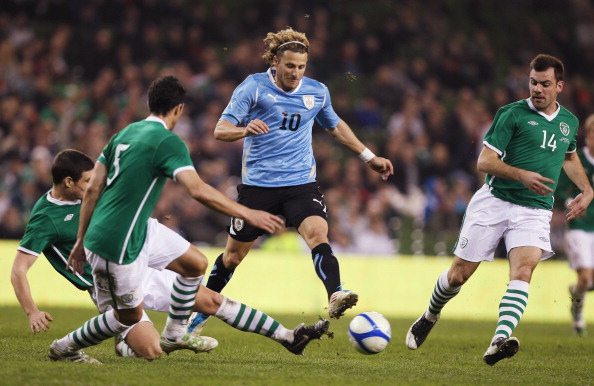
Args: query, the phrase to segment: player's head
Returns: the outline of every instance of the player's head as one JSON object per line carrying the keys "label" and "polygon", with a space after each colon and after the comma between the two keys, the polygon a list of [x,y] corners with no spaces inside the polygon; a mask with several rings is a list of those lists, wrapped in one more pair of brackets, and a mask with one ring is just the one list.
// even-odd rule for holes
{"label": "player's head", "polygon": [[564,66],[561,60],[553,56],[545,54],[539,54],[530,62],[530,72],[529,81],[530,97],[533,104],[538,110],[549,114],[555,111],[557,107],[556,105],[557,95],[562,91],[564,84]]}
{"label": "player's head", "polygon": [[284,90],[289,91],[295,89],[299,84],[304,74],[308,60],[309,42],[305,34],[294,30],[292,28],[288,28],[275,33],[269,32],[263,41],[265,45],[266,49],[263,55],[264,60],[275,69],[275,78],[276,84]]}
{"label": "player's head", "polygon": [[186,94],[186,90],[178,79],[173,76],[164,76],[154,81],[150,86],[148,92],[148,103],[151,114],[164,117],[170,114],[173,120],[172,129],[182,112]]}
{"label": "player's head", "polygon": [[69,149],[59,152],[54,159],[51,170],[53,181],[53,186],[61,189],[64,196],[68,199],[72,200],[81,199],[87,187],[92,174],[94,163],[88,156],[81,152],[73,149]]}
{"label": "player's head", "polygon": [[594,114],[590,114],[586,119],[583,125],[585,132],[585,141],[590,151],[590,154],[593,154],[594,150]]}

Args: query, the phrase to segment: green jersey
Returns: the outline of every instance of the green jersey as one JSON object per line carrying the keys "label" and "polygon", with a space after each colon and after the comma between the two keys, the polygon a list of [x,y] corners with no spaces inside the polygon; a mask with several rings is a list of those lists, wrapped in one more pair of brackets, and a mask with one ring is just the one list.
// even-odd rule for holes
{"label": "green jersey", "polygon": [[105,187],[93,212],[84,241],[85,247],[107,260],[122,264],[129,264],[136,259],[144,244],[147,230],[147,221],[157,202],[167,178],[174,178],[178,172],[189,169],[194,169],[187,147],[181,139],[166,128],[165,124],[161,119],[151,116],[145,120],[133,123],[112,137],[103,150],[98,160],[106,166],[108,173]]}
{"label": "green jersey", "polygon": [[18,251],[37,256],[42,252],[56,271],[67,279],[78,288],[82,290],[87,290],[93,287],[93,281],[90,264],[86,264],[82,275],[71,272],[66,268],[68,257],[76,240],[79,219],[80,205],[80,200],[74,201],[61,201],[53,198],[49,192],[37,201],[32,210],[29,222],[26,228],[25,233],[18,247]]}
{"label": "green jersey", "polygon": [[[563,203],[568,199],[573,198],[582,192],[573,183],[566,174],[562,171],[555,195],[556,198]],[[594,205],[589,205],[584,216],[569,221],[568,225],[570,229],[577,229],[590,232],[594,232]],[[584,147],[578,151],[579,158],[592,185],[594,182],[594,156],[590,154],[588,148]]]}
{"label": "green jersey", "polygon": [[[484,145],[495,151],[507,165],[539,173],[543,176],[555,181],[550,187],[554,190],[567,152],[576,151],[576,136],[579,125],[577,117],[560,105],[553,114],[547,115],[537,110],[529,99],[515,102],[500,108],[495,117],[491,126],[484,139]],[[517,205],[536,208],[552,209],[553,203],[553,193],[542,196],[531,191],[518,181],[500,178],[487,174],[486,183],[491,187],[491,191],[494,196]]]}

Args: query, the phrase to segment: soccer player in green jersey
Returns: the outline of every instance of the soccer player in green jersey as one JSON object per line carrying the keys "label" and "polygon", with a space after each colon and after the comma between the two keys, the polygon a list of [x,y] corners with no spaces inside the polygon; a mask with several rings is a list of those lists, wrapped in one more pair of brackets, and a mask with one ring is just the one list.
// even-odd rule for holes
{"label": "soccer player in green jersey", "polygon": [[192,346],[194,338],[186,333],[187,320],[194,307],[197,292],[207,266],[207,259],[199,250],[161,224],[149,221],[149,216],[157,202],[166,179],[171,178],[182,184],[193,198],[211,208],[226,214],[243,218],[246,222],[270,232],[275,232],[283,227],[283,220],[266,212],[250,209],[235,202],[201,180],[194,168],[185,144],[172,130],[183,112],[185,91],[179,80],[169,75],[153,82],[148,93],[150,115],[147,119],[131,124],[112,137],[97,161],[81,206],[77,238],[67,263],[75,272],[83,273],[86,261],[91,265],[96,299],[100,314],[59,340],[55,340],[50,346],[49,357],[54,360],[70,360],[77,357],[80,349],[91,346],[120,333],[141,320],[143,313],[143,279],[148,268],[172,270],[177,273],[171,292],[168,318],[160,341],[158,333],[147,337],[145,345],[152,358],[159,357],[163,351]]}
{"label": "soccer player in green jersey", "polygon": [[[585,216],[568,221],[568,229],[565,235],[565,250],[570,267],[576,271],[578,281],[569,288],[571,299],[571,311],[573,327],[577,334],[581,336],[586,333],[586,326],[583,314],[583,310],[586,292],[594,285],[594,206],[590,205],[587,210]],[[586,146],[578,150],[579,157],[588,177],[590,182],[594,182],[594,113],[586,119],[584,125]],[[558,186],[555,195],[559,202],[569,203],[572,197],[579,193],[579,189],[574,185],[565,173],[561,173]]]}
{"label": "soccer player in green jersey", "polygon": [[557,102],[557,97],[564,87],[564,65],[559,59],[549,55],[539,54],[530,62],[529,85],[530,97],[507,105],[499,109],[483,142],[484,146],[478,158],[477,169],[486,174],[485,185],[475,193],[468,206],[454,253],[455,257],[449,269],[440,274],[430,299],[428,309],[413,323],[406,336],[406,345],[411,349],[419,348],[437,321],[445,304],[457,294],[482,261],[492,261],[495,249],[501,239],[505,240],[510,269],[508,287],[499,304],[499,317],[493,337],[483,357],[487,365],[493,365],[502,359],[512,357],[519,350],[519,340],[511,335],[523,315],[527,304],[530,281],[538,262],[553,255],[550,243],[550,221],[552,214],[553,194],[562,167],[581,192],[569,202],[567,218],[571,220],[583,214],[593,198],[593,192],[576,152],[577,118]]}
{"label": "soccer player in green jersey", "polygon": [[[23,238],[19,245],[13,265],[11,280],[18,300],[27,315],[31,331],[35,333],[48,330],[52,318],[50,314],[39,310],[32,297],[26,274],[42,251],[54,269],[79,289],[88,291],[93,298],[93,279],[90,265],[86,263],[83,275],[67,270],[67,258],[76,239],[81,200],[90,179],[94,162],[84,154],[75,150],[69,149],[61,152],[55,157],[52,167],[53,188],[38,200],[33,210]],[[324,332],[324,322],[319,322],[311,326],[299,325],[295,330],[290,330],[266,314],[203,287],[196,295],[195,311],[214,315],[235,328],[264,335],[282,344],[290,351],[296,354],[301,354],[309,341]],[[175,275],[173,271],[149,269],[145,278],[144,308],[156,311],[168,312],[170,289],[175,279]],[[151,356],[144,348],[145,335],[155,331],[145,312],[141,321],[135,324],[117,337],[116,353],[121,356]],[[217,341],[206,336],[199,351],[209,351],[216,346]],[[243,309],[247,318],[236,322],[238,311]],[[81,362],[89,359],[81,352],[78,358]]]}

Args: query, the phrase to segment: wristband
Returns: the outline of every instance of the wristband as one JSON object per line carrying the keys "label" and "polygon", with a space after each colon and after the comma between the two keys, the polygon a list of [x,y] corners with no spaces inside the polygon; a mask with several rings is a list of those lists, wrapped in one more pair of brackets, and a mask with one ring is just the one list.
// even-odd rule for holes
{"label": "wristband", "polygon": [[359,157],[363,162],[367,163],[371,161],[372,159],[376,157],[376,155],[370,150],[366,147],[359,155]]}

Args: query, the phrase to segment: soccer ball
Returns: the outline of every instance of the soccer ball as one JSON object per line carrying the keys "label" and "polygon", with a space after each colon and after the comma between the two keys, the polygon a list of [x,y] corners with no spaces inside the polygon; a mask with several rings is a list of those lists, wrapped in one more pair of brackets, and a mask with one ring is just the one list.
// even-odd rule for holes
{"label": "soccer ball", "polygon": [[377,354],[385,349],[391,338],[391,327],[387,319],[381,314],[377,312],[372,311],[359,314],[353,318],[349,325],[348,333],[350,341],[357,350],[364,354]]}

